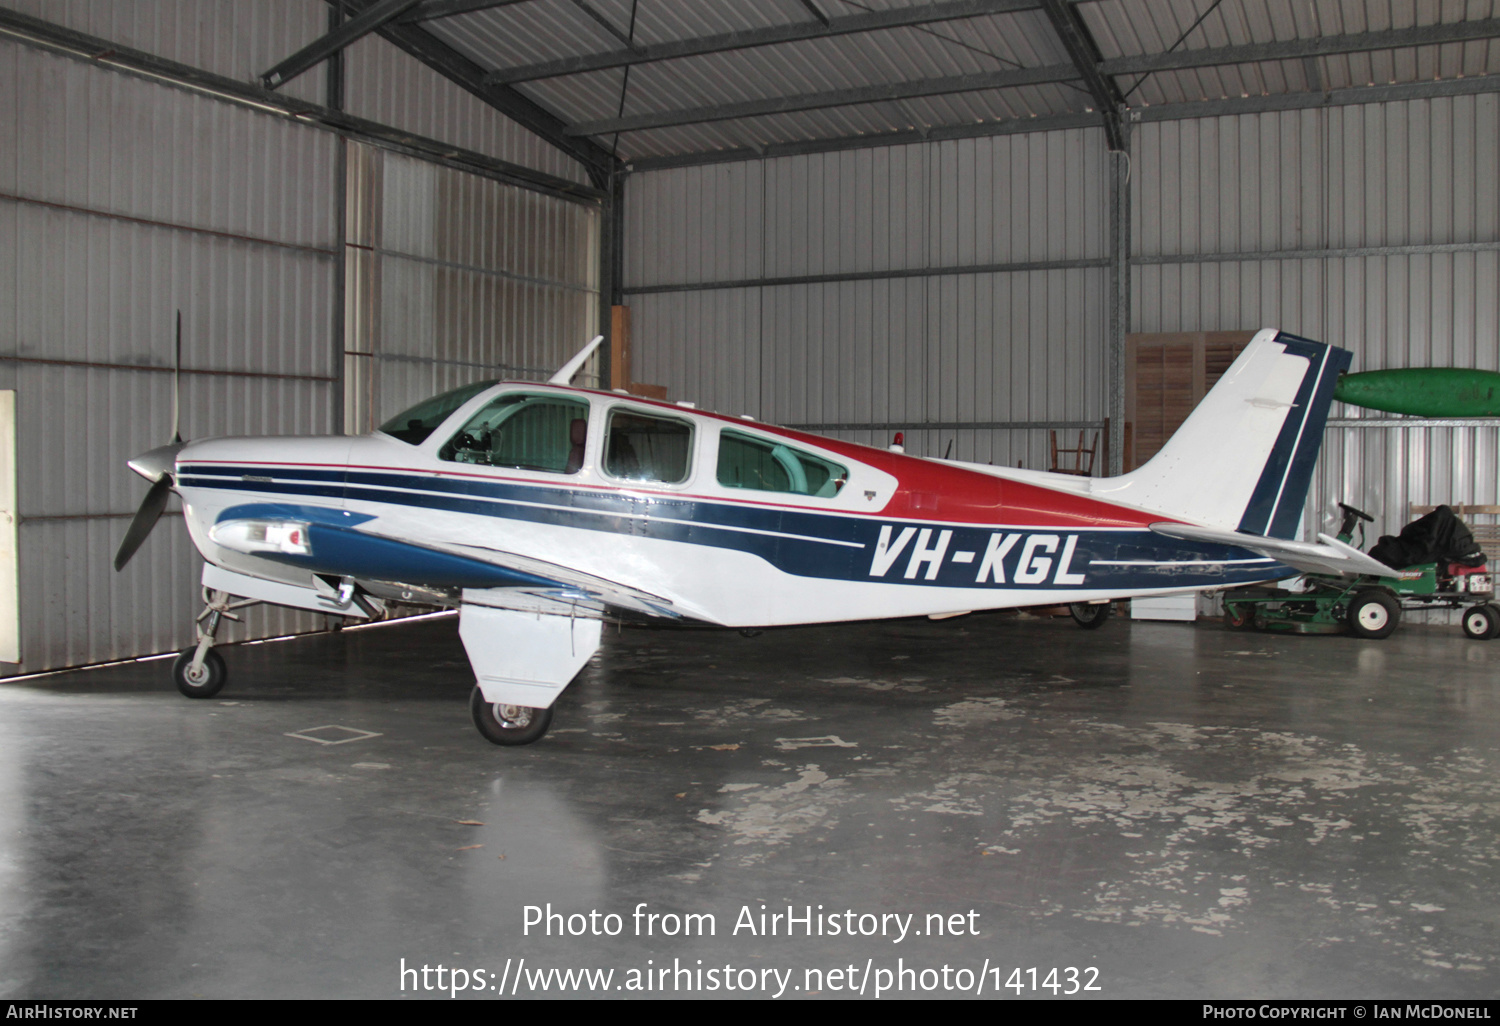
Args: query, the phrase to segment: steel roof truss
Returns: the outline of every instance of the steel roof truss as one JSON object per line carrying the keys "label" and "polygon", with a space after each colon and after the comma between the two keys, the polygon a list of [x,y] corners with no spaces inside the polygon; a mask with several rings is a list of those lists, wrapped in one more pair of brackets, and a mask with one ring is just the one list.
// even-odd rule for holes
{"label": "steel roof truss", "polygon": [[1125,149],[1125,133],[1120,119],[1126,102],[1117,85],[1101,68],[1102,56],[1095,41],[1073,5],[1062,0],[1040,0],[1041,6],[1074,64],[1103,118],[1109,150],[1120,151]]}
{"label": "steel roof truss", "polygon": [[606,119],[569,125],[564,131],[570,137],[625,132],[912,98],[1075,80],[1079,75],[1072,65],[1055,65],[941,78],[769,98],[758,100]]}
{"label": "steel roof truss", "polygon": [[268,89],[274,89],[378,29],[415,5],[419,0],[379,0],[346,22],[284,60],[260,76],[261,84]]}
{"label": "steel roof truss", "polygon": [[826,24],[812,21],[732,32],[602,53],[576,56],[494,71],[487,78],[494,83],[513,83],[706,54],[726,52],[777,44],[1036,9],[1038,0],[951,0],[927,5],[872,12],[865,14],[829,18]]}
{"label": "steel roof truss", "polygon": [[1105,74],[1118,75],[1312,57],[1367,51],[1410,48],[1417,46],[1500,38],[1500,18],[1421,26],[1397,30],[1182,51],[1117,58],[1103,61],[1100,67]]}

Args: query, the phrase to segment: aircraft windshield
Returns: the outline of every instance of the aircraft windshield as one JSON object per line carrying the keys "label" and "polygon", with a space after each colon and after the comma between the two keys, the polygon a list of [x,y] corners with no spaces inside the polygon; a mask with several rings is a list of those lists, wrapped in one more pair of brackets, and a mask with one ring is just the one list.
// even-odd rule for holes
{"label": "aircraft windshield", "polygon": [[568,474],[577,472],[583,465],[587,436],[589,404],[585,401],[562,396],[512,393],[498,397],[480,410],[438,451],[440,460]]}
{"label": "aircraft windshield", "polygon": [[471,398],[498,383],[492,380],[479,382],[450,391],[429,399],[399,414],[380,426],[379,431],[412,445],[418,445],[425,441],[440,424]]}

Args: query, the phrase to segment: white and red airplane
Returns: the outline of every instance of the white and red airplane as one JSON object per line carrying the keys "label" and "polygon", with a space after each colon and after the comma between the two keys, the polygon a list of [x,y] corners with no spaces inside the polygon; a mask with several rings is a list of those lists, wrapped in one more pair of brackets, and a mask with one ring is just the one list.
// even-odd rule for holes
{"label": "white and red airplane", "polygon": [[205,559],[198,643],[180,655],[173,672],[182,693],[203,698],[219,692],[227,674],[213,643],[221,616],[245,604],[265,602],[358,618],[380,617],[388,600],[459,609],[461,636],[477,678],[470,707],[481,734],[498,745],[530,743],[547,732],[556,698],[599,646],[603,619],[622,615],[685,620],[737,628],[945,614],[1009,607],[1068,604],[1083,625],[1102,623],[1111,599],[1187,592],[1289,576],[1295,572],[1386,573],[1389,569],[1325,534],[1316,542],[1294,541],[1336,380],[1351,359],[1345,351],[1269,329],[1258,334],[1164,448],[1145,466],[1117,477],[1090,478],[916,457],[619,393],[568,387],[600,339],[596,339],[546,383],[482,382],[421,402],[368,436],[232,438],[169,444],[129,462],[153,484],[115,559],[118,570],[137,550],[175,489],[193,540]]}

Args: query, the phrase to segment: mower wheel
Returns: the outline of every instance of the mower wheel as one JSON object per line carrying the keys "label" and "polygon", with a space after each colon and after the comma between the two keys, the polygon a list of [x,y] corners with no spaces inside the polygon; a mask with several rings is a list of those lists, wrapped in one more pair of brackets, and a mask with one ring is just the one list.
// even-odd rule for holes
{"label": "mower wheel", "polygon": [[1467,637],[1476,640],[1490,640],[1500,633],[1500,607],[1490,604],[1474,606],[1464,612],[1462,619],[1463,630]]}
{"label": "mower wheel", "polygon": [[1356,594],[1349,603],[1347,622],[1352,633],[1361,638],[1374,639],[1384,639],[1394,632],[1399,622],[1401,609],[1399,601],[1386,592],[1374,589],[1367,589]]}
{"label": "mower wheel", "polygon": [[1241,631],[1255,629],[1254,605],[1225,603],[1224,621],[1227,628]]}

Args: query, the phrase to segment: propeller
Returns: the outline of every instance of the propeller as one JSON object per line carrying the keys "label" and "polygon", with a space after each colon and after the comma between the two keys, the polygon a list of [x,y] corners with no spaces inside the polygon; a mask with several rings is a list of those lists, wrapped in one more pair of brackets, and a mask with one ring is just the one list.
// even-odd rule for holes
{"label": "propeller", "polygon": [[176,319],[176,347],[173,388],[173,436],[169,443],[129,460],[128,467],[153,483],[131,522],[115,556],[114,569],[118,572],[128,563],[150,534],[165,508],[175,483],[174,474],[177,454],[188,444],[181,439],[179,427],[180,403],[180,375],[182,342],[181,313],[178,309]]}
{"label": "propeller", "polygon": [[173,482],[171,475],[164,475],[152,485],[130,524],[114,559],[114,567],[116,571],[122,570],[149,535],[166,506],[172,490]]}

